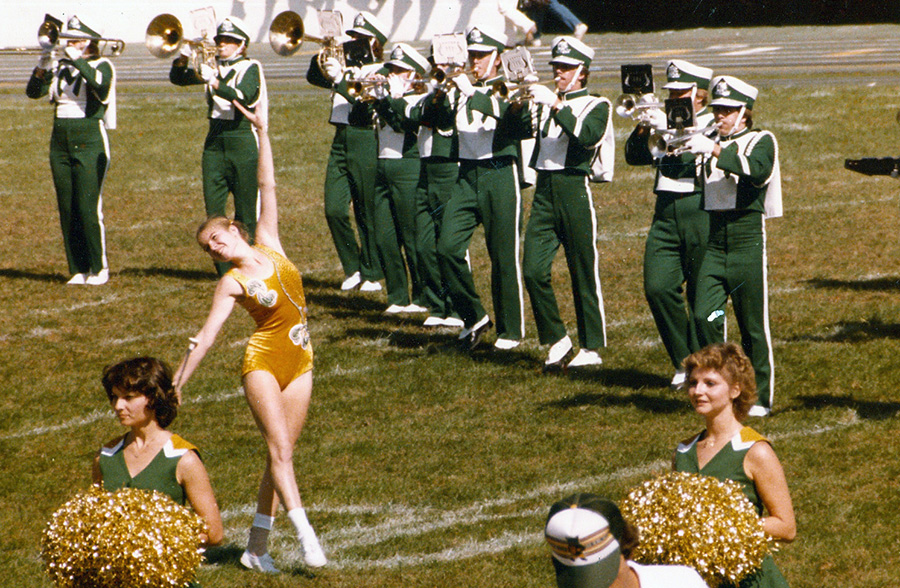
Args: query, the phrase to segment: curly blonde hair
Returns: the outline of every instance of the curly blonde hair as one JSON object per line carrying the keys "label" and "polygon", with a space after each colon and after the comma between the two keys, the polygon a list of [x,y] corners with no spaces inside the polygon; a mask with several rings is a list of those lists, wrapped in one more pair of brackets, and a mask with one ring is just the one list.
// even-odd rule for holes
{"label": "curly blonde hair", "polygon": [[692,354],[684,360],[683,365],[688,381],[694,370],[706,370],[718,372],[727,382],[731,386],[737,386],[741,393],[733,401],[733,411],[738,421],[742,422],[747,416],[751,407],[757,402],[757,396],[755,374],[753,367],[748,357],[740,346],[732,342],[712,344]]}

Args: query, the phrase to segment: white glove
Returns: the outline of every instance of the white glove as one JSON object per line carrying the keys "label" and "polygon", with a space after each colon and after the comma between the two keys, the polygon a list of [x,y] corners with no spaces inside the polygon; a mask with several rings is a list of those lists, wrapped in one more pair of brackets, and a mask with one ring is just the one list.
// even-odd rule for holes
{"label": "white glove", "polygon": [[66,55],[70,60],[74,61],[78,59],[82,56],[83,52],[82,50],[72,45],[67,45],[64,51]]}
{"label": "white glove", "polygon": [[466,74],[461,74],[452,78],[453,82],[459,90],[461,94],[467,97],[471,97],[475,93],[475,89],[471,82]]}
{"label": "white glove", "polygon": [[387,77],[388,85],[388,89],[389,93],[392,98],[401,98],[406,93],[407,83],[405,79],[399,77],[399,76],[392,75]]}
{"label": "white glove", "polygon": [[350,80],[358,80],[361,76],[361,72],[360,68],[353,66],[346,68],[345,72]]}
{"label": "white glove", "polygon": [[199,74],[202,79],[208,84],[217,78],[217,69],[205,63],[200,64],[200,69]]}
{"label": "white glove", "polygon": [[643,118],[647,123],[651,127],[658,130],[666,130],[668,123],[665,112],[657,108],[653,108],[645,111]]}
{"label": "white glove", "polygon": [[378,100],[382,100],[388,96],[388,83],[377,82],[373,85],[372,90],[372,95]]}
{"label": "white glove", "polygon": [[711,155],[716,144],[715,141],[701,134],[693,135],[686,143],[685,146],[691,153],[701,155]]}
{"label": "white glove", "polygon": [[343,74],[343,68],[338,60],[332,57],[328,57],[323,64],[323,74],[329,79],[334,82],[340,80]]}
{"label": "white glove", "polygon": [[528,74],[523,77],[522,83],[527,84],[531,84],[538,83],[540,80],[537,74]]}
{"label": "white glove", "polygon": [[544,105],[552,107],[559,99],[556,93],[546,86],[537,84],[530,86],[528,91],[532,98],[535,104]]}
{"label": "white glove", "polygon": [[179,52],[181,56],[191,59],[193,56],[193,49],[189,43],[183,43],[180,48]]}
{"label": "white glove", "polygon": [[38,67],[43,70],[48,70],[52,67],[53,57],[53,52],[52,48],[44,48],[41,52],[39,60]]}

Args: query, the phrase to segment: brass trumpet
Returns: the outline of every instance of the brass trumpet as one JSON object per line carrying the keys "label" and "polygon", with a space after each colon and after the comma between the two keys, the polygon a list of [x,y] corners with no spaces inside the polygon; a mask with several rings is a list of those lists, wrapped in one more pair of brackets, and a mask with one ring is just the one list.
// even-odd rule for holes
{"label": "brass trumpet", "polygon": [[624,118],[631,118],[638,121],[646,122],[646,112],[650,110],[657,109],[661,110],[665,107],[664,103],[658,101],[654,94],[622,94],[617,98],[615,108],[616,114]]}
{"label": "brass trumpet", "polygon": [[193,69],[199,71],[201,62],[214,66],[217,52],[215,44],[206,38],[190,39],[185,38],[183,28],[178,18],[173,15],[165,13],[153,18],[146,29],[145,45],[152,56],[163,59],[170,58],[178,54],[182,46],[186,44],[191,48]]}
{"label": "brass trumpet", "polygon": [[697,135],[704,135],[718,129],[721,123],[717,123],[703,128],[695,128],[656,130],[652,131],[648,137],[648,144],[651,155],[655,158],[660,158],[667,155],[680,155],[688,151],[686,144],[691,138]]}
{"label": "brass trumpet", "polygon": [[500,97],[514,104],[521,104],[532,99],[531,95],[528,91],[531,86],[539,84],[546,84],[554,80],[539,80],[539,81],[508,84],[502,81],[495,82],[492,86],[492,91]]}
{"label": "brass trumpet", "polygon": [[62,21],[47,14],[37,33],[39,47],[14,47],[0,48],[0,55],[19,55],[40,54],[49,50],[54,52],[58,47],[61,41],[76,40],[83,40],[98,41],[104,45],[100,50],[101,55],[106,48],[110,48],[109,57],[115,57],[121,55],[125,48],[125,42],[120,39],[102,37],[98,38],[73,35],[61,32]]}
{"label": "brass trumpet", "polygon": [[330,58],[336,59],[345,67],[346,63],[342,44],[336,41],[335,37],[331,36],[324,38],[319,38],[306,35],[303,20],[295,11],[287,10],[277,15],[270,26],[269,33],[269,39],[271,47],[276,54],[285,57],[294,55],[300,48],[304,40],[319,43],[323,46],[317,55],[317,61],[320,69],[324,69],[324,61]]}

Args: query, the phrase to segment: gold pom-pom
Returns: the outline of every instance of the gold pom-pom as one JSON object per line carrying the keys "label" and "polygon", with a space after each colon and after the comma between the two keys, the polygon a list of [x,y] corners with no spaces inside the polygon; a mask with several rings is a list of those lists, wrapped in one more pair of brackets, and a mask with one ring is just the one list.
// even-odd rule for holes
{"label": "gold pom-pom", "polygon": [[640,544],[631,557],[638,563],[684,565],[695,568],[711,588],[716,588],[723,584],[737,584],[760,567],[765,556],[771,552],[770,539],[763,531],[762,522],[755,509],[736,482],[730,480],[722,481],[712,477],[680,472],[671,472],[644,483],[630,492],[621,505],[622,515],[640,530]]}
{"label": "gold pom-pom", "polygon": [[202,559],[201,534],[206,532],[206,526],[201,518],[162,493],[125,487],[110,494],[95,486],[71,499],[53,514],[42,535],[41,548],[46,570],[58,588],[180,588],[191,582]]}

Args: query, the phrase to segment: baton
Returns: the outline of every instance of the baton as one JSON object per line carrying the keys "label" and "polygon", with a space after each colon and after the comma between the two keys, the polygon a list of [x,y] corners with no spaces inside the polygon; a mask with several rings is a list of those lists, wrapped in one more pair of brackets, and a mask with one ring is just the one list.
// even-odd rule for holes
{"label": "baton", "polygon": [[179,388],[181,379],[188,360],[192,351],[196,347],[199,342],[200,341],[192,336],[189,340],[189,344],[184,356],[181,366],[181,368],[176,375],[174,381],[173,388],[177,390]]}

